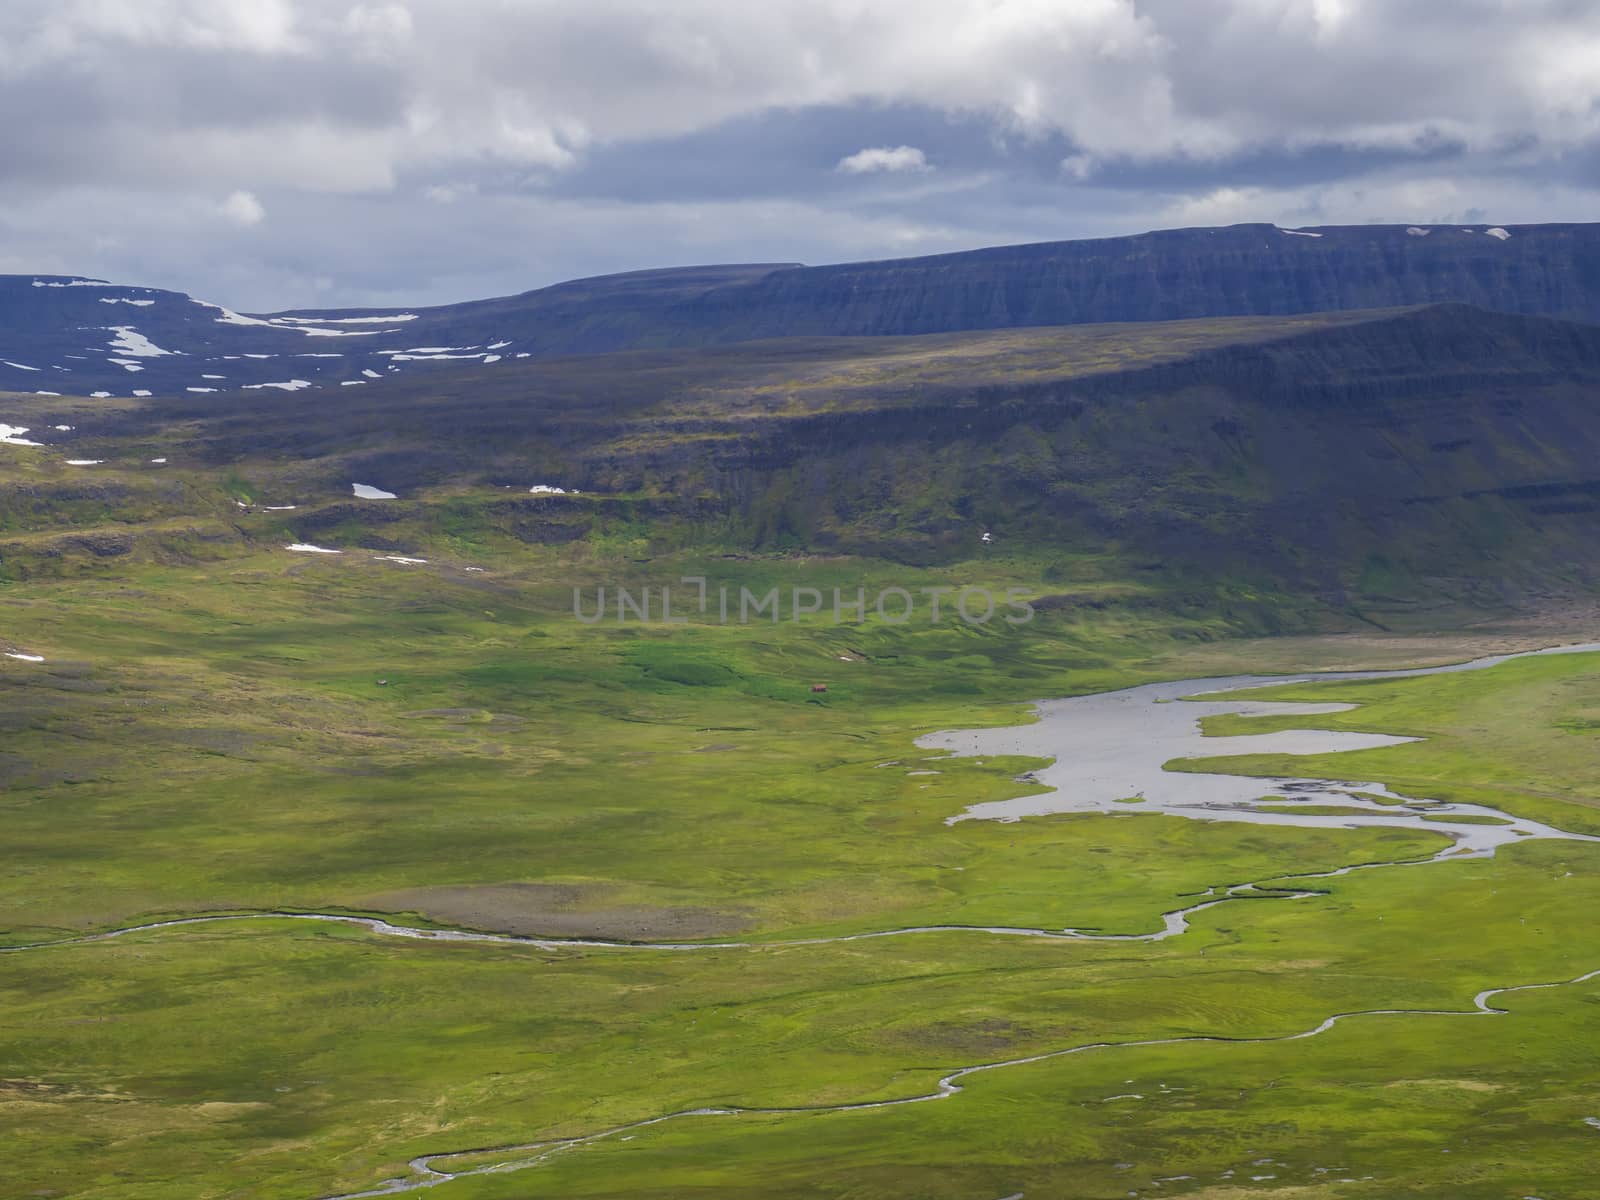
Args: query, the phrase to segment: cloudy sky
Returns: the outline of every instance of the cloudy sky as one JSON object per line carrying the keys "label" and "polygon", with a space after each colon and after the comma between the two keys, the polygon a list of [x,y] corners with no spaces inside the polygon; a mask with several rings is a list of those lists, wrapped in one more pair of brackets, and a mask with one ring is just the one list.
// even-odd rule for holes
{"label": "cloudy sky", "polygon": [[1585,0],[0,0],[0,271],[84,274],[184,290],[240,308],[432,302],[514,292],[585,274],[709,261],[840,261],[1201,224],[1587,220],[1600,212],[1600,4]]}

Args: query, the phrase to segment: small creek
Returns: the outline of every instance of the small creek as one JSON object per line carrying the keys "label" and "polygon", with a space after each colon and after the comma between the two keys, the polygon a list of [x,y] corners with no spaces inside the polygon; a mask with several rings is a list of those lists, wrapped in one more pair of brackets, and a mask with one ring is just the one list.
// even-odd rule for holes
{"label": "small creek", "polygon": [[[1194,819],[1324,827],[1406,827],[1444,834],[1453,840],[1435,858],[1396,863],[1357,863],[1333,870],[1213,888],[1186,907],[1163,914],[1161,930],[1137,935],[1011,926],[920,926],[784,941],[646,943],[540,938],[397,925],[382,919],[345,914],[266,911],[195,916],[138,925],[83,937],[0,949],[0,955],[85,945],[143,932],[214,923],[273,919],[352,924],[381,935],[430,941],[657,952],[695,952],[817,945],[948,932],[1080,941],[1158,941],[1183,934],[1193,913],[1241,899],[1304,899],[1319,893],[1284,886],[1292,881],[1331,878],[1356,871],[1491,854],[1500,846],[1534,837],[1600,841],[1484,807],[1397,796],[1381,784],[1294,778],[1271,780],[1216,774],[1165,771],[1164,764],[1176,759],[1241,754],[1316,754],[1401,744],[1415,739],[1375,734],[1307,730],[1218,738],[1202,736],[1199,721],[1211,715],[1311,715],[1349,710],[1351,705],[1262,702],[1232,695],[1195,701],[1184,698],[1296,682],[1398,678],[1483,669],[1524,655],[1504,655],[1436,668],[1275,676],[1230,676],[1163,683],[1037,704],[1038,722],[1024,726],[931,733],[917,744],[963,756],[1014,754],[1055,759],[1034,777],[1054,791],[973,806],[948,822],[976,819],[1007,821],[1054,813],[1160,813]],[[933,1090],[891,1100],[789,1108],[714,1107],[678,1111],[572,1138],[424,1155],[410,1162],[411,1175],[324,1200],[362,1200],[422,1190],[470,1177],[510,1173],[537,1167],[554,1155],[609,1140],[623,1141],[649,1127],[695,1119],[858,1112],[945,1100],[959,1094],[967,1076],[1092,1052],[1180,1044],[1262,1044],[1314,1038],[1344,1021],[1367,1016],[1482,1017],[1504,1014],[1491,1002],[1501,995],[1564,985],[1543,983],[1484,989],[1462,1010],[1374,1009],[1339,1013],[1297,1033],[1256,1038],[1199,1036],[1089,1044],[956,1068],[937,1080]],[[1270,812],[1260,808],[1266,794],[1277,807],[1317,804],[1365,810],[1359,815]],[[1600,642],[1533,652],[1540,655],[1600,651]],[[1358,792],[1399,801],[1387,806],[1351,795]],[[1600,977],[1595,970],[1565,983],[1582,984]],[[493,1160],[452,1166],[454,1159]],[[1493,819],[1497,824],[1475,824],[1470,817]],[[1118,803],[1142,795],[1139,804]]]}

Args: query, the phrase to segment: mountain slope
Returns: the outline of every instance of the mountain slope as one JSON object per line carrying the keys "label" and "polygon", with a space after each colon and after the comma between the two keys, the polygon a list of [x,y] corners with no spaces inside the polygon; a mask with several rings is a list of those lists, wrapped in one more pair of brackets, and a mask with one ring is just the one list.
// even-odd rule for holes
{"label": "mountain slope", "polygon": [[61,276],[0,276],[0,390],[114,397],[255,390],[270,392],[363,387],[392,375],[446,363],[472,361],[484,366],[541,351],[535,331],[549,321],[588,352],[636,345],[645,329],[674,320],[672,313],[705,291],[766,274],[769,266],[735,266],[634,273],[563,284],[524,296],[434,308],[347,310],[246,315],[176,292]]}
{"label": "mountain slope", "polygon": [[[10,400],[0,418],[46,430],[49,446],[11,451],[33,474],[0,492],[0,525],[23,537],[0,547],[10,570],[49,570],[95,549],[81,542],[86,512],[131,552],[143,523],[210,513],[230,523],[219,538],[291,538],[430,556],[441,544],[602,543],[624,529],[642,547],[867,554],[921,563],[961,560],[998,547],[1177,589],[1239,583],[1344,606],[1446,599],[1491,604],[1600,583],[1600,327],[1438,305],[1415,310],[873,339],[802,339],[458,369],[363,390],[333,408],[309,392],[242,407],[233,397],[187,396],[105,407],[39,398]],[[397,501],[355,500],[353,482],[397,492]],[[241,517],[219,481],[260,507]],[[534,484],[578,490],[579,496],[528,495]],[[67,457],[108,461],[79,470],[60,465]]]}
{"label": "mountain slope", "polygon": [[1507,312],[1600,322],[1600,225],[1329,227],[1289,232],[1266,224],[1165,231],[1129,237],[1005,247],[932,257],[820,267],[763,264],[646,271],[566,283],[512,297],[411,310],[309,310],[245,317],[176,293],[56,277],[0,276],[0,389],[122,396],[200,389],[354,387],[463,360],[489,366],[532,357],[713,345],[779,337],[888,336],[1024,327],[1268,315],[1458,303]]}

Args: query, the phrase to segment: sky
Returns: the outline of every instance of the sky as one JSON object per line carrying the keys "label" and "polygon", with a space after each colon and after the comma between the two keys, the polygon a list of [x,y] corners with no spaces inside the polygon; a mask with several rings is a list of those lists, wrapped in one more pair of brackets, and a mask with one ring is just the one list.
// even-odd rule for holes
{"label": "sky", "polygon": [[1592,219],[1600,207],[1600,3],[1589,0],[81,0],[0,0],[0,273],[78,274],[185,291],[241,309],[438,303],[521,291],[588,274],[706,262],[836,262],[1211,224],[1514,223]]}

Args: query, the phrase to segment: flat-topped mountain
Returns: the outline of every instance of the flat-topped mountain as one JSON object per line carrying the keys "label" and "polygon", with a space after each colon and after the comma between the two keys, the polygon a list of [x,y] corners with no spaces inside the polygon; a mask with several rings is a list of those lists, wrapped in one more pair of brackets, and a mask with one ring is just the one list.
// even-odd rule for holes
{"label": "flat-topped mountain", "polygon": [[443,363],[503,364],[525,358],[706,345],[798,336],[883,336],[1026,327],[1304,313],[1456,302],[1504,312],[1600,322],[1600,224],[1494,226],[1371,226],[1282,229],[1268,224],[1165,231],[1126,237],[1003,247],[940,256],[816,267],[781,264],[714,266],[636,272],[564,283],[512,297],[412,309],[309,310],[245,315],[174,292],[57,276],[0,276],[0,390],[119,396],[256,389],[264,392],[364,386]]}
{"label": "flat-topped mountain", "polygon": [[721,339],[805,334],[854,335],[916,334],[969,329],[1172,320],[1217,316],[1280,315],[1456,302],[1508,312],[1600,321],[1600,225],[1319,227],[1293,231],[1260,224],[1152,232],[1138,236],[1013,246],[931,257],[776,271],[739,286],[719,288],[697,303]]}

